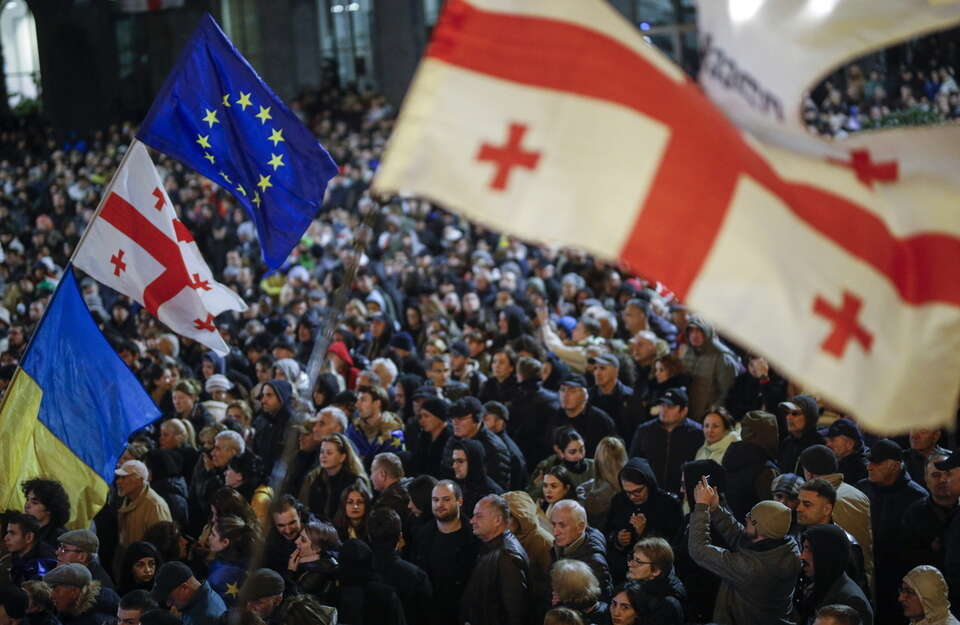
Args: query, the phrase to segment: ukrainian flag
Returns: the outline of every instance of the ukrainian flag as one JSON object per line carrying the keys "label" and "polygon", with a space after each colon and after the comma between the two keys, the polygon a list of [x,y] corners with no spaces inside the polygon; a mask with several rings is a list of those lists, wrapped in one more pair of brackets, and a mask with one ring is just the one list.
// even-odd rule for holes
{"label": "ukrainian flag", "polygon": [[82,299],[72,268],[68,266],[24,357],[0,405],[0,508],[24,509],[21,482],[37,476],[61,481],[70,497],[71,511],[70,528],[87,527],[94,516],[106,501],[116,462],[123,450],[129,435],[158,418],[161,413],[139,381],[106,341]]}

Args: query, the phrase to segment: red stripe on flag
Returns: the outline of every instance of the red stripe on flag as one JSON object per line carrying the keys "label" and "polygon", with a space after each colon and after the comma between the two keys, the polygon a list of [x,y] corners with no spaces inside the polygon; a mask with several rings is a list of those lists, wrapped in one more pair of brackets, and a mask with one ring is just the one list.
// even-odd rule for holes
{"label": "red stripe on flag", "polygon": [[[169,238],[131,204],[115,193],[111,193],[104,205],[99,216],[135,242],[165,268],[163,273],[159,276],[144,289],[144,305],[150,313],[156,316],[159,306],[176,296],[185,287],[192,285],[179,247],[176,242]],[[134,260],[132,255],[127,262]]]}
{"label": "red stripe on flag", "polygon": [[569,22],[479,10],[463,0],[449,0],[426,55],[446,63],[524,85],[571,93],[624,106],[670,126],[671,136],[651,188],[619,258],[626,266],[667,283],[684,298],[700,271],[726,215],[739,177],[747,174],[783,200],[797,216],[834,243],[888,277],[906,303],[917,304],[938,301],[960,305],[960,283],[951,275],[960,260],[960,239],[943,233],[925,233],[897,239],[881,219],[854,203],[827,190],[782,180],[764,159],[743,140],[738,130],[707,100],[692,81],[675,82],[633,50],[611,37]]}
{"label": "red stripe on flag", "polygon": [[148,0],[148,10],[153,11],[159,10],[159,9],[163,8],[163,0]]}

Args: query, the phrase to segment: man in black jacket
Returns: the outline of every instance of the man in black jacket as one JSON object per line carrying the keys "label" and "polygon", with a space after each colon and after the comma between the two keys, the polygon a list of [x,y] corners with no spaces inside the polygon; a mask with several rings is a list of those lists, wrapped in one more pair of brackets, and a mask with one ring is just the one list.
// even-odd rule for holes
{"label": "man in black jacket", "polygon": [[476,560],[479,543],[461,514],[463,500],[461,488],[452,480],[442,480],[433,487],[431,509],[436,521],[422,526],[417,533],[413,548],[412,562],[427,573],[432,585],[434,599],[432,609],[426,622],[432,625],[447,625],[458,622],[461,598]]}
{"label": "man in black jacket", "polygon": [[481,444],[474,440],[462,440],[453,442],[451,454],[451,461],[454,479],[461,489],[464,502],[463,508],[464,516],[469,518],[473,508],[480,499],[490,494],[500,494],[504,492],[502,488],[486,474],[484,459],[484,450]]}
{"label": "man in black jacket", "polygon": [[594,367],[593,372],[595,387],[590,397],[590,404],[603,411],[611,417],[616,425],[618,434],[626,441],[632,436],[636,423],[636,415],[629,414],[629,408],[633,398],[633,389],[619,380],[620,360],[615,354],[607,352],[588,359],[588,363]]}
{"label": "man in black jacket", "polygon": [[577,374],[570,374],[561,383],[559,392],[560,408],[553,415],[541,436],[547,448],[552,448],[555,429],[565,426],[573,427],[583,436],[586,455],[592,458],[601,439],[607,436],[616,435],[616,427],[611,417],[602,410],[589,404],[589,394],[584,376]]}
{"label": "man in black jacket", "polygon": [[[944,539],[944,563],[943,574],[949,589],[949,598],[955,612],[960,611],[960,582],[960,514],[954,514],[952,520],[947,528]],[[948,482],[951,495],[960,498],[960,451],[954,451],[947,459],[933,463],[936,469],[948,472]]]}
{"label": "man in black jacket", "polygon": [[909,568],[900,540],[901,532],[901,521],[904,511],[914,502],[926,498],[926,491],[909,477],[903,462],[903,450],[891,439],[879,439],[872,447],[868,456],[868,478],[858,483],[857,487],[868,496],[871,506],[871,524],[873,532],[876,576],[877,618],[878,623],[899,623],[899,605],[897,601],[897,592],[900,581]]}
{"label": "man in black jacket", "polygon": [[485,473],[503,489],[509,488],[511,467],[509,451],[503,441],[495,434],[486,428],[482,421],[484,412],[483,405],[474,397],[465,397],[454,403],[450,408],[449,413],[453,427],[453,436],[448,440],[444,450],[444,463],[452,468],[452,453],[454,442],[472,440],[482,445],[485,457]]}
{"label": "man in black jacket", "polygon": [[429,577],[421,568],[401,558],[397,552],[401,536],[401,519],[395,511],[388,508],[377,508],[370,514],[367,525],[373,557],[373,567],[383,581],[394,588],[400,600],[408,624],[427,623],[432,609],[433,592]]}
{"label": "man in black jacket", "polygon": [[288,380],[270,380],[262,386],[259,397],[262,409],[255,419],[253,425],[255,432],[252,444],[253,451],[262,459],[264,466],[274,470],[282,458],[288,437],[292,447],[296,442],[296,433],[291,430],[289,437],[287,430],[294,418],[290,410],[292,387]]}
{"label": "man in black jacket", "polygon": [[461,615],[463,622],[473,625],[526,625],[529,599],[528,593],[529,561],[525,550],[509,529],[510,511],[507,502],[497,495],[490,495],[480,500],[476,505],[471,522],[474,534],[483,542],[461,603]]}
{"label": "man in black jacket", "polygon": [[526,462],[524,455],[506,430],[510,417],[509,409],[502,403],[495,401],[489,401],[484,404],[483,422],[487,429],[497,435],[503,441],[509,452],[511,465],[509,490],[524,490],[527,486],[529,478]]}
{"label": "man in black jacket", "polygon": [[602,532],[587,525],[586,510],[575,500],[561,500],[553,506],[550,516],[554,539],[554,545],[551,553],[553,562],[563,559],[571,559],[580,561],[589,566],[600,585],[601,596],[605,599],[610,599],[612,588],[612,580],[605,553],[607,545]]}
{"label": "man in black jacket", "polygon": [[843,481],[849,484],[856,484],[867,476],[866,460],[864,453],[862,436],[855,422],[847,418],[838,418],[828,429],[825,436],[827,445],[834,453],[838,461],[838,469],[843,475]]}
{"label": "man in black jacket", "polygon": [[694,459],[697,451],[704,442],[702,426],[687,417],[688,395],[682,387],[666,391],[659,401],[660,411],[657,419],[643,424],[636,429],[630,447],[629,456],[634,457],[643,457],[649,461],[660,487],[674,493],[679,493],[681,481],[681,468],[684,463]]}
{"label": "man in black jacket", "polygon": [[557,394],[544,388],[541,381],[542,364],[532,357],[520,357],[517,363],[517,376],[518,384],[516,396],[509,408],[511,418],[507,425],[507,431],[522,452],[528,465],[533,466],[552,453],[552,442],[544,440],[542,429],[547,426],[547,419],[557,411],[559,407]]}

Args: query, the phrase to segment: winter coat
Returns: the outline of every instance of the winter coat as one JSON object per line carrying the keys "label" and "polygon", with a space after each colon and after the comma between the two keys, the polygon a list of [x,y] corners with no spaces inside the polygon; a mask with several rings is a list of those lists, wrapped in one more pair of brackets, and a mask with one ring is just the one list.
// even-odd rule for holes
{"label": "winter coat", "polygon": [[252,450],[261,458],[264,467],[271,471],[282,458],[287,442],[287,438],[291,438],[291,446],[295,441],[295,433],[293,429],[287,427],[294,419],[290,411],[291,399],[293,392],[290,382],[283,380],[271,380],[265,383],[272,388],[282,403],[280,410],[274,414],[262,412],[257,415],[253,423],[255,431],[252,443]]}
{"label": "winter coat", "polygon": [[943,539],[950,520],[960,509],[957,504],[947,507],[936,504],[932,498],[913,502],[903,515],[901,529],[901,539],[907,564],[911,566],[926,564],[934,566],[940,570],[944,568],[944,550]]}
{"label": "winter coat", "polygon": [[688,327],[699,327],[703,332],[706,338],[700,347],[689,345],[683,356],[684,369],[691,377],[691,384],[688,390],[690,400],[688,414],[699,423],[710,407],[724,402],[727,395],[742,367],[736,354],[719,339],[712,325],[696,315],[690,315],[688,319]]}
{"label": "winter coat", "polygon": [[803,541],[809,544],[813,558],[814,572],[814,579],[802,580],[798,603],[800,618],[799,625],[811,625],[815,619],[816,610],[826,605],[841,604],[852,607],[860,614],[862,625],[873,625],[873,610],[868,599],[860,588],[845,572],[849,565],[851,557],[851,546],[843,529],[835,525],[817,525],[807,529],[803,536]]}
{"label": "winter coat", "polygon": [[385,452],[400,453],[404,450],[404,427],[399,417],[389,412],[383,412],[379,421],[371,426],[365,423],[362,418],[358,418],[348,426],[346,435],[363,461],[364,466],[369,468],[373,459],[377,454]]}
{"label": "winter coat", "polygon": [[728,393],[725,404],[731,415],[737,420],[741,419],[747,412],[754,410],[774,411],[779,404],[787,399],[787,381],[775,372],[770,371],[767,378],[756,378],[748,371],[744,371],[737,376],[732,387]]}
{"label": "winter coat", "polygon": [[497,401],[510,407],[517,396],[519,391],[519,384],[515,375],[511,375],[501,382],[494,376],[488,377],[482,385],[478,399],[483,403],[490,401]]}
{"label": "winter coat", "polygon": [[862,451],[856,451],[846,456],[838,461],[838,471],[843,474],[843,480],[848,484],[857,484],[860,480],[864,479],[868,476],[866,459]]}
{"label": "winter coat", "polygon": [[309,562],[300,562],[296,571],[292,572],[287,569],[283,570],[286,583],[286,594],[289,596],[306,593],[312,595],[324,605],[330,605],[336,600],[337,574],[338,561],[331,555],[323,555],[317,560]]}
{"label": "winter coat", "polygon": [[115,619],[118,599],[115,593],[111,591],[105,598],[102,593],[102,588],[99,582],[93,581],[80,589],[80,594],[74,604],[69,608],[57,614],[58,618],[63,625],[112,625]]}
{"label": "winter coat", "polygon": [[907,573],[903,579],[903,584],[912,588],[919,598],[924,610],[924,618],[918,621],[913,621],[910,625],[960,625],[960,621],[950,613],[950,603],[948,599],[948,586],[942,574],[934,567],[924,565],[916,567]]}
{"label": "winter coat", "polygon": [[577,487],[577,498],[582,504],[587,512],[588,522],[591,526],[606,528],[611,504],[614,497],[618,492],[615,487],[597,475]]}
{"label": "winter coat", "polygon": [[433,601],[433,590],[428,576],[421,568],[401,558],[394,549],[374,546],[373,551],[373,569],[380,577],[382,581],[393,588],[397,595],[403,608],[406,622],[412,624],[428,623]]}
{"label": "winter coat", "polygon": [[121,545],[126,546],[134,542],[141,540],[147,528],[158,522],[172,520],[169,507],[160,495],[145,483],[143,488],[132,497],[125,497],[119,511],[119,519],[120,531],[119,540]]}
{"label": "winter coat", "polygon": [[319,466],[307,474],[300,491],[298,499],[307,505],[311,512],[321,519],[327,521],[332,521],[338,508],[342,491],[359,478],[359,476],[352,474],[344,464],[338,473],[332,476],[326,475],[325,470]]}
{"label": "winter coat", "polygon": [[672,569],[654,578],[640,582],[646,598],[642,611],[643,617],[643,622],[655,623],[659,625],[682,625],[687,622],[684,607],[687,601],[687,594],[683,584]]}
{"label": "winter coat", "polygon": [[450,467],[443,464],[444,452],[447,443],[452,437],[452,428],[447,425],[434,441],[428,432],[420,431],[418,436],[416,445],[411,462],[415,474],[427,474],[439,479],[450,476]]}
{"label": "winter coat", "polygon": [[670,432],[666,430],[658,419],[648,421],[637,428],[629,448],[629,456],[646,458],[650,463],[662,488],[679,494],[681,479],[681,466],[686,462],[694,459],[698,450],[704,442],[702,427],[696,422],[687,418]]}
{"label": "winter coat", "polygon": [[[620,472],[619,480],[622,485],[624,481],[647,485],[647,498],[642,504],[634,504],[623,490],[613,497],[604,532],[607,543],[607,558],[613,571],[616,583],[622,581],[621,577],[627,569],[627,561],[632,554],[634,545],[640,538],[655,536],[663,538],[672,543],[682,528],[682,509],[680,501],[671,493],[665,491],[661,488],[648,461],[642,458],[631,458]],[[633,514],[643,514],[646,518],[646,525],[643,535],[638,535],[629,520]],[[631,534],[630,542],[626,546],[622,546],[617,538],[620,530],[628,530]]]}
{"label": "winter coat", "polygon": [[543,428],[547,426],[548,419],[559,409],[558,397],[556,392],[545,389],[539,380],[526,380],[518,384],[516,395],[510,407],[510,418],[507,424],[507,431],[523,454],[528,466],[534,465],[552,453],[552,445],[546,445],[543,436]]}
{"label": "winter coat", "polygon": [[833,486],[837,493],[837,500],[833,510],[833,521],[855,538],[861,549],[864,561],[864,573],[868,586],[871,590],[871,595],[875,595],[875,579],[874,538],[871,523],[871,506],[869,498],[859,489],[844,481],[841,473],[820,476]]}
{"label": "winter coat", "polygon": [[227,611],[226,605],[219,595],[212,588],[209,582],[204,582],[197,590],[188,604],[181,611],[183,625],[215,625],[222,614]]}
{"label": "winter coat", "polygon": [[463,505],[461,509],[462,516],[465,520],[472,517],[476,503],[485,496],[491,494],[503,494],[503,489],[487,475],[484,461],[485,453],[482,444],[476,440],[456,440],[457,448],[462,448],[467,458],[468,464],[468,471],[464,480],[456,480],[460,486],[463,496]]}
{"label": "winter coat", "polygon": [[[794,625],[793,594],[800,567],[799,549],[795,541],[788,537],[778,540],[770,539],[754,542],[747,538],[742,526],[726,511],[720,508],[711,513],[705,504],[697,504],[691,514],[688,545],[690,555],[697,564],[719,576],[722,580],[713,616],[717,623],[729,625]],[[724,549],[710,544],[710,523],[731,548]]]}
{"label": "winter coat", "polygon": [[616,427],[611,417],[601,410],[587,403],[584,409],[577,415],[571,418],[562,408],[557,409],[549,418],[546,427],[543,431],[545,435],[541,441],[544,448],[552,450],[555,430],[560,427],[569,426],[577,430],[583,437],[586,457],[593,457],[597,446],[602,438],[616,434]]}
{"label": "winter coat", "polygon": [[732,430],[726,433],[721,439],[712,444],[705,441],[703,445],[698,449],[694,458],[696,460],[713,460],[722,465],[723,458],[730,444],[740,440],[740,435],[738,431]]}
{"label": "winter coat", "polygon": [[526,487],[529,477],[526,460],[522,452],[507,431],[505,430],[500,432],[496,433],[507,448],[510,458],[510,478],[509,488],[512,490],[521,490]]}
{"label": "winter coat", "polygon": [[[555,454],[541,461],[534,470],[529,484],[525,484],[525,491],[535,500],[542,498],[542,479],[546,472],[556,466],[563,464],[567,469],[572,482],[575,488],[595,477],[595,461],[590,458],[584,458],[577,466],[563,461]],[[569,497],[573,499],[574,493],[570,493]]]}
{"label": "winter coat", "polygon": [[550,584],[549,571],[552,564],[552,550],[554,539],[552,534],[537,523],[537,507],[530,495],[522,491],[511,491],[503,495],[510,508],[512,518],[516,521],[518,528],[515,535],[527,554],[529,563],[529,585],[531,597],[538,604],[547,605],[550,593]]}
{"label": "winter coat", "polygon": [[813,445],[825,445],[825,438],[816,430],[819,417],[819,407],[815,399],[808,395],[797,395],[790,400],[801,408],[805,417],[805,425],[800,437],[796,437],[789,433],[785,433],[784,438],[780,443],[779,464],[781,472],[791,472],[803,476],[803,471],[799,464],[799,457],[804,450]]}
{"label": "winter coat", "polygon": [[206,581],[222,600],[229,609],[236,605],[239,591],[246,576],[246,564],[242,562],[234,562],[216,557],[210,565]]}
{"label": "winter coat", "polygon": [[339,621],[351,625],[406,625],[405,612],[397,594],[391,586],[383,582],[374,571],[372,550],[360,540],[352,539],[344,543],[340,552],[340,567],[339,571],[340,585],[339,598],[335,604],[339,609]]}
{"label": "winter coat", "polygon": [[581,561],[589,566],[600,585],[601,597],[609,599],[613,586],[612,578],[607,560],[606,542],[602,532],[587,525],[582,536],[566,547],[561,547],[554,543],[552,550],[553,562],[563,559],[571,559]]}
{"label": "winter coat", "polygon": [[[499,485],[501,489],[507,489],[510,485],[511,465],[510,454],[503,440],[481,423],[479,429],[471,440],[475,441],[482,445],[484,452],[484,460],[486,475]],[[464,440],[452,435],[445,444],[443,456],[445,465],[452,468],[452,453],[454,444],[459,441]]]}
{"label": "winter coat", "polygon": [[640,415],[630,414],[629,407],[632,403],[634,390],[617,379],[612,392],[603,395],[597,387],[591,388],[589,403],[608,414],[613,420],[617,429],[617,435],[624,440],[630,440],[636,427],[640,422]]}
{"label": "winter coat", "polygon": [[778,474],[777,466],[774,461],[778,447],[778,430],[776,418],[773,414],[760,411],[753,411],[746,414],[741,423],[741,440],[730,444],[721,463],[727,474],[727,501],[736,519],[742,520],[752,507],[761,500],[772,499],[771,483]]}
{"label": "winter coat", "polygon": [[477,559],[461,601],[461,616],[463,621],[472,625],[526,625],[528,612],[529,562],[527,555],[517,538],[508,530],[502,534],[482,544]]}

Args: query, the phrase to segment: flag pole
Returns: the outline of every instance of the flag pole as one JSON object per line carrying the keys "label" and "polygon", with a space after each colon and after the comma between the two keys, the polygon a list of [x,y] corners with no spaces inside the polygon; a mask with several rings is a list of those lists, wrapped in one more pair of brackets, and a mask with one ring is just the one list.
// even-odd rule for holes
{"label": "flag pole", "polygon": [[[80,239],[74,247],[68,260],[67,265],[71,265],[78,251],[91,231],[93,225],[101,213],[106,201],[107,194],[102,192],[98,205],[90,221],[82,234]],[[119,173],[123,168],[126,162],[133,150],[136,144],[140,143],[138,139],[134,137],[121,159],[119,164],[104,189],[105,191],[113,187]]]}

